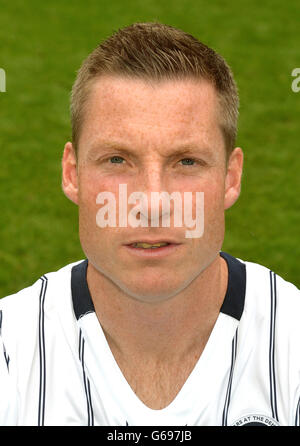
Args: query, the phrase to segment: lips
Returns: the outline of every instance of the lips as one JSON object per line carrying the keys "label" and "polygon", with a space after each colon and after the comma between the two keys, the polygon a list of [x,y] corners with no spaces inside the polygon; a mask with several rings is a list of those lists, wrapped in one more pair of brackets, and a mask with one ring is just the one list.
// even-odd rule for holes
{"label": "lips", "polygon": [[163,240],[159,241],[155,240],[149,241],[140,240],[127,244],[123,245],[129,255],[136,256],[136,258],[147,260],[148,259],[156,260],[160,259],[167,258],[176,254],[184,245],[180,243]]}
{"label": "lips", "polygon": [[139,249],[158,249],[166,247],[170,245],[177,245],[181,244],[176,241],[169,239],[160,239],[147,240],[141,239],[139,240],[134,240],[131,242],[126,244],[126,246]]}
{"label": "lips", "polygon": [[144,242],[137,242],[130,245],[133,246],[135,248],[152,249],[156,249],[165,246],[169,245],[169,243],[167,242],[150,243]]}

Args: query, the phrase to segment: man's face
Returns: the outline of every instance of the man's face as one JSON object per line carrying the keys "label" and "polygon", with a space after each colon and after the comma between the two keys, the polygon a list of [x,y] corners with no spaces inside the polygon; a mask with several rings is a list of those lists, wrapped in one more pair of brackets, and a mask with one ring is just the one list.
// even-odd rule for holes
{"label": "man's face", "polygon": [[[70,142],[66,146],[64,160],[66,166],[72,158],[73,168],[77,163],[77,172],[73,174],[72,192],[65,186],[65,194],[79,205],[79,228],[81,244],[91,266],[101,273],[125,293],[141,301],[161,301],[171,297],[183,290],[216,259],[224,238],[224,210],[233,204],[238,195],[241,169],[241,150],[235,148],[239,161],[232,156],[227,169],[224,139],[219,124],[219,112],[216,93],[213,86],[206,81],[179,80],[151,83],[141,80],[118,77],[101,77],[93,84],[80,134],[78,156],[76,161]],[[191,192],[193,197],[193,218],[195,218],[196,191],[204,193],[204,234],[199,238],[185,238],[187,226],[175,227],[173,217],[174,207],[171,203],[170,227],[156,227],[151,227],[151,192],[179,192],[184,197],[184,192]],[[132,192],[143,192],[148,196],[149,227],[118,227],[119,207],[119,184],[126,184],[128,197]],[[95,221],[100,206],[96,201],[98,194],[105,191],[112,192],[116,200],[116,215],[117,227],[100,228]],[[135,248],[130,245],[134,242],[169,241],[173,243],[167,248]],[[128,206],[128,213],[134,205]]]}

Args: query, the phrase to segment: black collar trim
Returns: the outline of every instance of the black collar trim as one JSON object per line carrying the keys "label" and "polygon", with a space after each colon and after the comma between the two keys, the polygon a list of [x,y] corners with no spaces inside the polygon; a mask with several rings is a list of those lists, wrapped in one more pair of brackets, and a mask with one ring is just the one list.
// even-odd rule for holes
{"label": "black collar trim", "polygon": [[222,305],[220,311],[221,312],[234,318],[240,321],[244,308],[246,289],[246,265],[234,257],[224,252],[220,252],[221,257],[225,259],[228,267],[228,282],[226,294]]}
{"label": "black collar trim", "polygon": [[72,294],[73,306],[75,314],[77,320],[86,314],[91,312],[95,312],[94,306],[88,286],[86,277],[87,271],[88,261],[87,259],[82,262],[76,265],[72,268],[71,275],[71,290]]}
{"label": "black collar trim", "polygon": [[[220,254],[226,261],[228,268],[228,283],[226,295],[220,310],[223,313],[233,317],[238,320],[240,320],[244,307],[246,287],[246,268],[244,264],[234,257],[221,251]],[[91,312],[95,312],[95,310],[88,286],[86,277],[88,261],[87,259],[72,268],[71,275],[71,288],[74,312],[77,320],[86,314]]]}

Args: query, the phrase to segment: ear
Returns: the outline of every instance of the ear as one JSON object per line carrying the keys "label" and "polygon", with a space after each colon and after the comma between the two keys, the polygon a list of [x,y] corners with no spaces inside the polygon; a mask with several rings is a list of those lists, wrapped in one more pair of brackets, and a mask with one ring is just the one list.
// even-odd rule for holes
{"label": "ear", "polygon": [[63,154],[62,163],[62,187],[63,191],[67,198],[68,198],[76,204],[78,204],[78,184],[77,163],[77,159],[75,151],[73,146],[71,142],[67,142],[65,145]]}
{"label": "ear", "polygon": [[232,152],[229,158],[227,167],[227,171],[225,181],[225,190],[224,209],[230,208],[237,200],[240,194],[241,186],[241,182],[243,166],[243,153],[241,148],[237,147]]}

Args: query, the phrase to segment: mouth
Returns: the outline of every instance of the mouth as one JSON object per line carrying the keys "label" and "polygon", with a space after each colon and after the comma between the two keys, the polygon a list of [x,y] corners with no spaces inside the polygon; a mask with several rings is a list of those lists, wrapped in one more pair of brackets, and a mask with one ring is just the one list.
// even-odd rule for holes
{"label": "mouth", "polygon": [[132,246],[133,248],[148,249],[157,249],[166,246],[170,245],[170,243],[168,242],[158,242],[154,243],[142,242],[135,242],[128,246]]}
{"label": "mouth", "polygon": [[132,243],[125,245],[128,251],[139,256],[154,257],[158,257],[168,255],[176,251],[181,245],[180,243],[176,243],[171,241],[160,241],[154,240],[152,241],[136,241]]}

